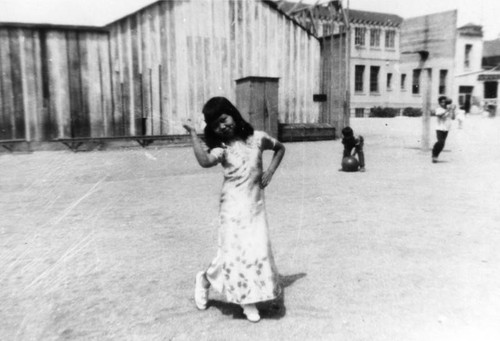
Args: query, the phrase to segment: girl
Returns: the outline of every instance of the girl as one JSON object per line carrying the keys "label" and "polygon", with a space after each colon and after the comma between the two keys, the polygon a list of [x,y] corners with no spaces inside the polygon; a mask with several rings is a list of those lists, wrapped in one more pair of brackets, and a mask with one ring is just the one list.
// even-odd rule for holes
{"label": "girl", "polygon": [[[275,265],[269,238],[263,190],[270,182],[284,155],[285,149],[281,143],[264,132],[254,130],[252,126],[244,120],[234,105],[224,97],[213,97],[204,105],[203,110],[206,126],[204,131],[207,149],[202,145],[193,126],[189,121],[183,126],[191,136],[195,155],[198,162],[202,167],[212,167],[220,162],[224,169],[224,178],[220,200],[219,217],[219,231],[217,255],[206,270],[197,274],[195,284],[195,302],[199,310],[206,309],[207,305],[209,286],[224,294],[228,301],[241,305],[248,320],[256,322],[261,319],[255,303],[274,299],[278,297],[281,289],[278,282],[279,276]],[[274,155],[268,169],[263,172],[262,163],[262,154],[263,150],[274,150]]]}

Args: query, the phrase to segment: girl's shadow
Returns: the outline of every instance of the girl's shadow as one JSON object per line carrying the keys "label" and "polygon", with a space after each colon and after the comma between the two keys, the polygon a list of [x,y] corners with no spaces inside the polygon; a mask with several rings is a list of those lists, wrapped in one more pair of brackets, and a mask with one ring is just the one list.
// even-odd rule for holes
{"label": "girl's shadow", "polygon": [[[280,319],[286,315],[285,298],[285,289],[296,281],[306,276],[306,273],[298,273],[298,274],[286,276],[280,275],[280,281],[282,289],[281,295],[277,298],[275,300],[257,303],[257,307],[259,310],[261,318],[276,319]],[[221,311],[222,315],[232,315],[236,319],[246,319],[244,314],[240,305],[216,300],[209,300],[208,307],[214,307]]]}

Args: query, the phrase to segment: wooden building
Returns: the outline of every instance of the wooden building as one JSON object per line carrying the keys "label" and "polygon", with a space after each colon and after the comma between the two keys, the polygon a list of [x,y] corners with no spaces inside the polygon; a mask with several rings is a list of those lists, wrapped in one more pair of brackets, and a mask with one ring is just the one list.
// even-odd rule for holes
{"label": "wooden building", "polygon": [[315,102],[312,95],[321,93],[326,80],[322,68],[321,39],[281,9],[279,1],[257,0],[238,1],[190,0],[159,1],[103,27],[80,27],[10,23],[0,24],[0,139],[25,139],[29,141],[48,141],[59,138],[106,137],[183,134],[182,121],[192,118],[200,131],[204,125],[201,109],[205,101],[213,96],[224,96],[236,101],[235,80],[246,77],[279,77],[279,122],[284,123],[317,123],[321,121],[340,121],[333,116],[343,116],[341,112],[321,112],[321,102]]}

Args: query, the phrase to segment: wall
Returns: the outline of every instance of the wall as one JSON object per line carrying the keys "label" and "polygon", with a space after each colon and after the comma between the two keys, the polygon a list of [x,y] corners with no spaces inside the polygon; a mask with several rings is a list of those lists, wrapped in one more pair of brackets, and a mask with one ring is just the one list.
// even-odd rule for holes
{"label": "wall", "polygon": [[346,33],[338,34],[322,39],[321,62],[322,76],[321,89],[321,93],[326,95],[327,102],[320,102],[320,114],[319,123],[328,123],[334,125],[338,131],[349,124],[349,116],[345,113],[349,103],[346,103],[346,89],[347,85],[346,72]]}
{"label": "wall", "polygon": [[406,19],[403,23],[401,30],[401,54],[400,67],[401,73],[406,73],[408,80],[408,90],[403,94],[401,98],[405,106],[422,107],[422,94],[412,94],[412,78],[413,70],[421,68],[422,66],[418,51],[426,51],[430,54],[423,67],[432,69],[431,100],[432,107],[437,106],[437,98],[440,96],[439,91],[439,74],[440,70],[448,70],[446,85],[446,91],[444,95],[452,97],[454,92],[455,66],[455,59],[457,35],[457,10],[439,13],[413,18]]}
{"label": "wall", "polygon": [[201,109],[205,101],[214,96],[225,96],[235,102],[235,80],[249,76],[279,77],[279,120],[283,123],[314,123],[320,121],[319,104],[313,101],[313,94],[320,92],[321,72],[321,47],[319,41],[265,1],[253,0],[246,1],[181,0],[177,1],[160,1],[103,28],[54,27],[46,25],[0,25],[0,71],[2,76],[0,82],[0,139],[23,138],[34,141],[43,141],[63,137],[183,134],[182,121],[192,117],[200,131],[204,125]]}
{"label": "wall", "polygon": [[[473,36],[463,35],[458,32],[455,62],[456,77],[454,86],[453,97],[454,102],[458,104],[460,86],[469,86],[473,87],[472,95],[474,104],[480,104],[483,99],[483,85],[478,80],[478,74],[482,69],[482,59],[483,43],[482,36]],[[465,65],[465,48],[469,43],[472,47],[470,54],[470,63],[468,69]],[[477,111],[479,108],[472,108],[472,111]]]}
{"label": "wall", "polygon": [[[350,83],[351,95],[351,116],[355,113],[356,108],[365,108],[365,115],[368,115],[370,108],[376,106],[398,106],[400,95],[398,67],[399,57],[399,45],[400,33],[398,27],[386,27],[379,25],[367,25],[357,24],[351,26],[351,50],[350,73],[351,85]],[[375,93],[370,92],[370,66],[379,66],[379,91]],[[355,91],[355,69],[356,65],[365,65],[363,81],[363,91],[359,92]],[[366,29],[365,42],[365,46],[355,46],[355,27],[363,27]],[[370,29],[381,29],[379,48],[370,46]],[[395,48],[389,48],[385,46],[385,34],[386,30],[393,30],[396,32],[395,39]],[[386,80],[388,73],[392,73],[392,89],[387,89]]]}
{"label": "wall", "polygon": [[111,33],[111,56],[114,67],[113,72],[114,89],[122,89],[120,93],[115,93],[116,110],[131,118],[125,122],[131,131],[137,131],[138,117],[146,117],[146,134],[183,134],[182,121],[190,116],[200,130],[204,125],[201,109],[205,101],[214,96],[225,96],[235,102],[235,79],[252,76],[279,77],[279,120],[284,123],[315,122],[319,121],[319,104],[312,102],[312,95],[318,92],[320,80],[320,45],[318,40],[264,2],[255,0],[235,1],[184,0],[172,2],[161,2],[109,26]]}
{"label": "wall", "polygon": [[110,133],[112,126],[111,94],[108,51],[108,34],[99,31],[25,26],[23,27],[0,27],[0,68],[1,72],[0,87],[1,92],[0,101],[0,139],[24,138],[35,141],[41,141],[59,137],[104,136]]}

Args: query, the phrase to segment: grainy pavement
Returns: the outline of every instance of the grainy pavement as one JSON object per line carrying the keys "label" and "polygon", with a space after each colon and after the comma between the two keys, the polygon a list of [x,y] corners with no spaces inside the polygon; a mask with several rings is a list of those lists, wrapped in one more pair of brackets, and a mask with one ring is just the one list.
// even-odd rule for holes
{"label": "grainy pavement", "polygon": [[194,274],[209,263],[216,250],[218,196],[222,180],[221,168],[202,169],[196,164],[191,148],[156,146],[75,153],[67,151],[46,151],[23,155],[0,153],[0,340],[237,340],[500,340],[500,119],[468,117],[463,129],[453,128],[440,162],[432,165],[429,152],[419,150],[421,122],[418,118],[352,119],[351,126],[365,137],[367,173],[340,173],[341,141],[288,143],[286,156],[265,194],[275,258],[285,286],[284,304],[262,307],[264,317],[257,325],[244,320],[239,307],[224,303],[221,296],[211,292],[212,302],[207,311],[197,311],[192,298]]}

